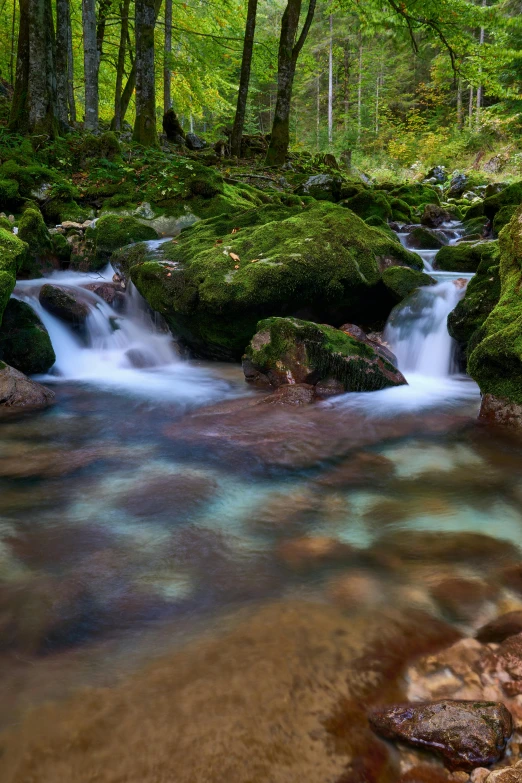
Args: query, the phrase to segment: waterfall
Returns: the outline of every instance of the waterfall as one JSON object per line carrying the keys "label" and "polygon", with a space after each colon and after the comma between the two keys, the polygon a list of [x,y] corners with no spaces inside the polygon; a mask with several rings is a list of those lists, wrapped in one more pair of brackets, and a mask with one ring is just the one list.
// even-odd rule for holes
{"label": "waterfall", "polygon": [[[101,388],[114,389],[144,396],[172,400],[185,404],[198,405],[235,395],[232,386],[209,369],[181,359],[171,333],[155,318],[134,286],[130,284],[121,309],[116,309],[94,293],[85,288],[86,284],[111,282],[115,271],[109,265],[97,275],[72,272],[54,272],[50,277],[17,282],[13,297],[28,303],[37,314],[48,331],[56,356],[56,361],[48,375],[38,378],[48,383],[71,381],[94,384]],[[82,329],[77,330],[48,312],[39,302],[40,288],[48,282],[67,289],[89,305],[89,314]]]}

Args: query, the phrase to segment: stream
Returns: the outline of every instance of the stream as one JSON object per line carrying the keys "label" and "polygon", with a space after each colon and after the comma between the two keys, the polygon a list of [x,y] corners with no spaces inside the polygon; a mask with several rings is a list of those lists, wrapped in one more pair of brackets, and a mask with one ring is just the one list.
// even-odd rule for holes
{"label": "stream", "polygon": [[[2,419],[0,434],[0,630],[0,729],[10,729],[13,745],[34,750],[23,776],[2,778],[11,781],[171,781],[290,782],[304,774],[309,783],[334,781],[339,770],[303,739],[293,720],[307,726],[313,710],[329,712],[325,704],[309,706],[297,695],[288,718],[278,723],[288,706],[278,702],[288,659],[316,693],[327,694],[331,671],[307,669],[309,649],[327,649],[338,632],[354,655],[342,667],[359,673],[363,639],[421,611],[468,633],[498,613],[500,604],[518,607],[520,597],[492,590],[469,608],[434,598],[433,585],[440,577],[489,579],[489,546],[522,547],[522,445],[509,435],[485,429],[476,421],[480,395],[474,382],[458,372],[455,347],[446,329],[446,317],[465,293],[456,276],[431,270],[435,251],[418,251],[437,284],[419,290],[409,304],[393,312],[384,335],[410,385],[368,394],[347,394],[313,407],[313,411],[267,411],[265,419],[247,406],[261,394],[247,388],[240,367],[186,359],[131,286],[119,310],[83,288],[94,276],[56,271],[53,282],[80,289],[93,308],[81,335],[41,308],[37,291],[46,280],[19,281],[13,296],[30,303],[48,329],[58,359],[50,374],[40,379],[56,391],[56,405],[45,412]],[[43,725],[62,726],[75,735],[40,752],[38,742]],[[276,762],[289,771],[275,775],[261,761],[270,730]],[[334,542],[328,550],[289,545],[306,537]],[[127,742],[141,755],[132,775],[123,759]],[[83,747],[91,749],[92,777],[81,777]],[[201,411],[213,406],[231,406],[221,419]],[[172,691],[179,714],[168,714],[166,695]],[[93,279],[111,281],[115,271],[109,266]],[[299,628],[299,644],[290,650],[291,628]],[[151,754],[171,775],[162,776],[147,755]],[[170,735],[183,724],[182,740],[177,747]],[[458,240],[458,224],[441,228]],[[169,751],[159,751],[154,744],[161,736]],[[212,720],[220,714],[224,738]]]}

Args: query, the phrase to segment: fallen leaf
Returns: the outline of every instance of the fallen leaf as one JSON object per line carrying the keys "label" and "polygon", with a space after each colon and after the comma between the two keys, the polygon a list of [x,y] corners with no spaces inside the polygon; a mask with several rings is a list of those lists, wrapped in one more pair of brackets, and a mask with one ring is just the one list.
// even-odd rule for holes
{"label": "fallen leaf", "polygon": [[173,244],[178,244],[179,242],[178,240],[174,239],[172,239],[171,242]]}
{"label": "fallen leaf", "polygon": [[170,271],[167,275],[167,277],[171,277],[171,273]]}
{"label": "fallen leaf", "polygon": [[240,268],[239,265],[235,265],[234,268],[235,269],[239,269]]}
{"label": "fallen leaf", "polygon": [[219,239],[217,241],[216,239],[215,245],[219,245],[223,244],[223,240]]}
{"label": "fallen leaf", "polygon": [[234,253],[230,253],[230,258],[235,261],[240,261],[240,257],[236,254]]}
{"label": "fallen leaf", "polygon": [[254,259],[249,263],[254,263],[258,261],[260,259]]}
{"label": "fallen leaf", "polygon": [[231,232],[231,234],[237,234],[240,230],[240,228],[233,228]]}

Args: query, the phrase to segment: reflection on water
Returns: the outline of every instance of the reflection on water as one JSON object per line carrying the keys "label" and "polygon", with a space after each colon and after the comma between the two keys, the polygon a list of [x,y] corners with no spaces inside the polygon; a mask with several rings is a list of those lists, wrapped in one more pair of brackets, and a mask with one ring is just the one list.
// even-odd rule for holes
{"label": "reflection on water", "polygon": [[[362,641],[416,618],[402,662],[433,621],[469,631],[503,610],[522,606],[522,573],[517,571],[522,543],[522,445],[510,437],[484,429],[474,421],[476,398],[455,404],[451,414],[434,411],[394,418],[367,418],[363,409],[336,405],[298,413],[252,407],[236,413],[232,400],[226,414],[184,414],[174,406],[59,384],[57,407],[42,414],[2,421],[0,432],[0,626],[1,632],[0,725],[15,731],[6,748],[35,743],[43,722],[40,715],[19,726],[26,709],[49,698],[61,699],[83,685],[114,685],[122,676],[163,654],[176,655],[176,675],[165,660],[147,679],[116,689],[106,705],[95,689],[73,706],[56,706],[52,726],[59,726],[72,709],[85,733],[85,747],[76,747],[64,778],[50,760],[59,751],[52,738],[39,776],[7,777],[11,781],[164,780],[148,768],[130,778],[101,751],[105,736],[129,744],[141,729],[138,706],[143,698],[142,721],[158,707],[165,720],[183,720],[162,706],[169,676],[173,693],[183,692],[183,715],[200,726],[183,739],[185,771],[175,780],[219,780],[202,774],[200,737],[210,743],[204,754],[208,765],[223,752],[211,711],[222,709],[225,730],[241,736],[230,711],[233,705],[244,721],[253,709],[268,710],[258,742],[264,742],[272,720],[281,734],[276,766],[284,768],[285,751],[294,776],[273,776],[270,758],[263,763],[250,734],[252,768],[240,753],[232,780],[294,780],[300,768],[314,781],[328,779],[309,772],[318,761],[301,736],[291,743],[296,717],[313,732],[309,709],[327,709],[316,694],[335,687],[336,700],[346,693],[346,666],[364,680]],[[86,758],[97,758],[88,743],[98,746],[107,777],[82,777]],[[286,729],[276,719],[282,687],[293,705]],[[317,644],[319,675],[299,659],[299,632],[306,661]],[[326,766],[333,781],[347,763],[333,755]],[[246,435],[243,442],[224,441],[235,420]],[[278,671],[284,650],[294,662],[295,673]],[[239,627],[223,646],[217,640],[225,629]],[[131,703],[128,725],[122,701],[126,692]],[[168,750],[154,741],[160,765]],[[285,443],[285,461],[280,460],[274,443]],[[345,682],[333,662],[341,654]],[[242,625],[226,620],[239,609]],[[88,728],[95,716],[101,723],[93,734]],[[317,432],[321,437],[321,449],[314,452]],[[260,435],[267,428],[271,449]],[[186,652],[173,652],[190,639]],[[235,669],[244,681],[232,683]],[[375,660],[387,660],[380,647]],[[193,685],[189,694],[182,672]]]}

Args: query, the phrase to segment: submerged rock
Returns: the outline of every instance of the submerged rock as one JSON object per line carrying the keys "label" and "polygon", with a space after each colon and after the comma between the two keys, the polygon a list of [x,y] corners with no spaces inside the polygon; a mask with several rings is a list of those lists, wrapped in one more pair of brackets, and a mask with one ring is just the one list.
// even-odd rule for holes
{"label": "submerged rock", "polygon": [[44,386],[29,379],[19,371],[7,365],[0,362],[0,407],[13,408],[43,408],[53,403],[55,397],[54,392]]}
{"label": "submerged rock", "polygon": [[499,644],[503,642],[508,638],[522,633],[522,611],[520,610],[506,613],[496,618],[479,629],[476,635],[477,640],[487,644],[492,643]]}
{"label": "submerged rock", "polygon": [[89,314],[89,308],[87,304],[79,300],[76,292],[64,287],[48,284],[46,284],[40,288],[39,299],[40,304],[50,313],[60,319],[77,327],[83,325]]}
{"label": "submerged rock", "polygon": [[28,375],[46,373],[56,361],[55,353],[48,333],[40,319],[28,304],[15,299],[10,299],[4,313],[2,324],[0,328],[0,358],[15,369]]}
{"label": "submerged rock", "polygon": [[444,700],[438,702],[402,704],[374,710],[370,715],[370,724],[378,734],[389,739],[399,740],[416,747],[432,751],[441,757],[449,768],[469,770],[496,762],[502,757],[513,728],[511,714],[504,705],[498,702],[484,702]]}
{"label": "submerged rock", "polygon": [[434,230],[423,226],[419,226],[409,231],[407,241],[408,247],[420,250],[438,249],[443,247],[448,244],[448,240],[443,234],[435,232]]}
{"label": "submerged rock", "polygon": [[257,380],[258,373],[265,377],[271,385],[277,387],[289,384],[314,384],[322,380],[332,379],[341,383],[345,391],[370,391],[407,384],[402,374],[367,341],[360,341],[338,329],[292,318],[272,318],[259,322],[258,329],[246,351],[245,374],[248,380]]}

